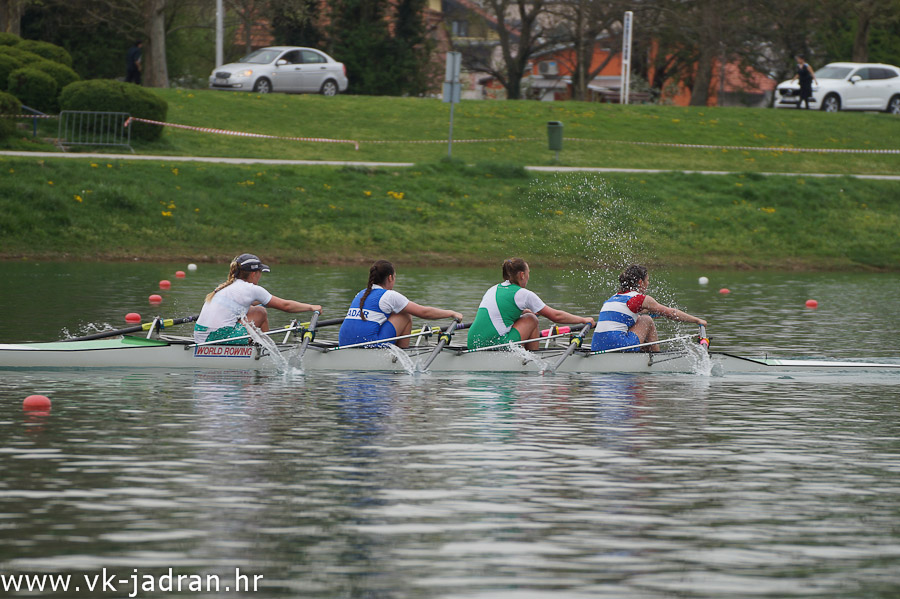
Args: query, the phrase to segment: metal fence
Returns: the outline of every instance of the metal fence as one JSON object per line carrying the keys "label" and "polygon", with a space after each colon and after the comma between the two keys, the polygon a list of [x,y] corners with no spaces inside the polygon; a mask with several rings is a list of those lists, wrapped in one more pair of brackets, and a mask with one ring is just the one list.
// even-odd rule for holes
{"label": "metal fence", "polygon": [[70,146],[113,146],[126,148],[135,153],[130,144],[131,127],[125,126],[131,114],[119,112],[70,111],[61,111],[59,117],[58,146],[64,150]]}

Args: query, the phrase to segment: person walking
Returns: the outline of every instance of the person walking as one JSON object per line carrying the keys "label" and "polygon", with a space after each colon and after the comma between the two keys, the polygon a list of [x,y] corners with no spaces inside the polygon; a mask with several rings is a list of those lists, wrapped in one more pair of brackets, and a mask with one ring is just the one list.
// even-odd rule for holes
{"label": "person walking", "polygon": [[794,76],[791,81],[798,80],[800,88],[799,97],[797,107],[799,110],[805,101],[806,109],[810,108],[809,104],[813,94],[812,85],[814,81],[818,85],[815,74],[811,66],[805,60],[803,56],[796,56],[797,68],[797,72]]}

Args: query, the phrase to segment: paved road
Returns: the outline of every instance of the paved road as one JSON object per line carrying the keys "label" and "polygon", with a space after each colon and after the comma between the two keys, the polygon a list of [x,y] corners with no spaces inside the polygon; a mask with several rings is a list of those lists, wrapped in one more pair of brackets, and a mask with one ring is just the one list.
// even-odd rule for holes
{"label": "paved road", "polygon": [[[113,160],[122,160],[235,164],[301,165],[306,166],[349,166],[394,168],[413,167],[416,163],[404,162],[321,161],[254,158],[236,158],[148,155],[127,154],[81,153],[32,152],[16,151],[0,151],[0,156],[43,158],[63,158]],[[617,168],[549,166],[524,166],[526,170],[538,172],[580,172],[648,174],[673,173],[716,175],[725,175],[746,174],[747,171],[738,172],[722,171]],[[853,175],[818,173],[762,172],[757,174],[769,176],[818,177],[838,177],[849,176],[862,179],[900,181],[900,175],[857,174]]]}

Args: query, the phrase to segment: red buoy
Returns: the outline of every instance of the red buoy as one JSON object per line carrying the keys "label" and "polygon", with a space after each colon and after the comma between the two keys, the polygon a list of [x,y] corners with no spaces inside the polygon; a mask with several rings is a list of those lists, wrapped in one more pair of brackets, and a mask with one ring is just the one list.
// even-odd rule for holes
{"label": "red buoy", "polygon": [[48,397],[41,395],[30,395],[23,400],[23,409],[29,411],[45,411],[51,409],[51,402]]}
{"label": "red buoy", "polygon": [[818,304],[817,300],[812,299],[808,299],[805,303],[806,307],[811,308],[817,308]]}
{"label": "red buoy", "polygon": [[160,280],[159,285],[160,289],[169,289],[171,286],[171,282],[167,280]]}
{"label": "red buoy", "polygon": [[184,271],[178,270],[180,271],[176,271],[175,276],[178,278],[185,278],[186,275]]}
{"label": "red buoy", "polygon": [[159,304],[162,302],[162,298],[160,295],[156,294],[151,294],[148,299],[150,304]]}
{"label": "red buoy", "polygon": [[730,290],[727,288],[723,288],[719,290],[719,293],[724,295],[730,293]]}
{"label": "red buoy", "polygon": [[141,322],[141,314],[132,312],[125,315],[125,321],[129,323],[137,323]]}

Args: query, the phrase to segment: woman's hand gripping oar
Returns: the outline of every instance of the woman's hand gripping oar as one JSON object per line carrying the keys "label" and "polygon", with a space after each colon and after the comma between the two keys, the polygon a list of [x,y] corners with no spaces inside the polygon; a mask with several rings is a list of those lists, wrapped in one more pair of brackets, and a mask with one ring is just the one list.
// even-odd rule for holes
{"label": "woman's hand gripping oar", "polygon": [[453,331],[464,329],[470,327],[471,323],[462,324],[460,321],[454,321],[444,330],[440,336],[437,344],[435,348],[421,367],[423,371],[427,369],[440,353],[443,349],[445,345],[449,344],[451,340]]}
{"label": "woman's hand gripping oar", "polygon": [[595,325],[592,321],[588,323],[585,323],[580,332],[576,335],[572,337],[569,345],[564,353],[550,369],[551,372],[555,372],[568,357],[573,354],[576,349],[580,348],[587,332]]}

